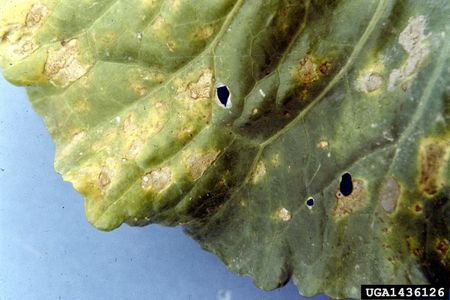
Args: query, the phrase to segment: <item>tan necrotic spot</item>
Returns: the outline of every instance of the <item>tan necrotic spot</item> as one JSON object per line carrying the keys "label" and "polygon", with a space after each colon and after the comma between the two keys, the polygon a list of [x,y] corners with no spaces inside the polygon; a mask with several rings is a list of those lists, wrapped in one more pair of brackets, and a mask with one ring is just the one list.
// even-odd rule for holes
{"label": "tan necrotic spot", "polygon": [[191,177],[195,180],[199,179],[210,166],[216,159],[219,153],[219,151],[209,151],[211,152],[201,153],[195,153],[188,157],[187,161],[187,165],[190,171]]}
{"label": "tan necrotic spot", "polygon": [[21,60],[32,54],[38,47],[37,46],[29,35],[24,35],[16,42],[12,44],[8,47],[8,54],[11,59],[16,60]]}
{"label": "tan necrotic spot", "polygon": [[382,75],[376,72],[372,72],[363,77],[364,89],[368,92],[372,92],[382,87],[384,83],[384,79],[383,79]]}
{"label": "tan necrotic spot", "polygon": [[289,221],[290,220],[292,216],[290,212],[290,211],[283,207],[284,208],[281,208],[277,211],[276,216],[279,219],[285,222]]}
{"label": "tan necrotic spot", "polygon": [[395,178],[391,177],[390,176],[383,184],[380,190],[380,196],[379,194],[381,204],[383,208],[386,212],[390,213],[394,212],[397,206],[398,199],[400,196],[400,186]]}
{"label": "tan necrotic spot", "polygon": [[152,190],[156,192],[159,192],[163,190],[167,187],[168,187],[171,181],[172,175],[172,174],[171,170],[167,167],[163,167],[152,171],[146,174],[142,177],[141,183],[141,187],[144,189],[148,190]]}
{"label": "tan necrotic spot", "polygon": [[442,141],[431,139],[427,139],[421,144],[420,151],[420,168],[419,185],[422,191],[427,194],[430,195],[436,194],[443,186],[442,171],[449,157],[449,143]]}
{"label": "tan necrotic spot", "polygon": [[360,179],[355,179],[352,181],[353,189],[351,194],[345,197],[339,190],[336,194],[336,205],[334,210],[332,214],[334,219],[338,219],[346,215],[348,215],[365,207],[368,203],[369,198],[368,196],[366,182]]}
{"label": "tan necrotic spot", "polygon": [[79,59],[80,49],[78,40],[73,39],[61,45],[63,46],[57,50],[49,50],[47,60],[45,64],[44,71],[45,75],[49,77],[52,82],[63,87],[64,87],[83,76],[88,71],[88,67],[81,64],[78,59]]}
{"label": "tan necrotic spot", "polygon": [[8,25],[6,31],[0,29],[1,35],[1,41],[8,41],[10,44],[6,51],[12,60],[21,60],[32,54],[38,47],[34,40],[32,38],[32,32],[39,27],[40,23],[48,13],[47,7],[36,1],[31,7],[25,18],[24,23],[18,24],[12,24]]}
{"label": "tan necrotic spot", "polygon": [[104,188],[110,184],[111,182],[110,174],[111,172],[106,166],[102,167],[100,174],[99,172],[98,180],[99,186],[102,188]]}
{"label": "tan necrotic spot", "polygon": [[399,81],[401,81],[415,73],[421,63],[428,54],[428,50],[422,45],[426,37],[424,33],[426,21],[423,15],[409,18],[408,24],[404,30],[400,33],[398,41],[399,43],[409,55],[403,66],[399,69],[393,69],[389,77],[388,90],[393,90]]}
{"label": "tan necrotic spot", "polygon": [[253,183],[255,184],[257,183],[265,176],[266,172],[266,167],[264,161],[261,160],[257,163],[256,168],[253,174]]}
{"label": "tan necrotic spot", "polygon": [[300,62],[298,68],[298,73],[297,75],[302,83],[307,84],[311,83],[319,79],[319,76],[317,72],[317,65],[308,57],[304,57]]}
{"label": "tan necrotic spot", "polygon": [[327,140],[323,139],[324,140],[320,140],[317,145],[317,147],[323,150],[328,148],[329,146],[329,142]]}
{"label": "tan necrotic spot", "polygon": [[25,23],[27,27],[31,29],[38,26],[41,21],[42,21],[44,17],[48,15],[48,8],[38,1],[39,2],[34,3],[31,8],[28,14],[27,14]]}
{"label": "tan necrotic spot", "polygon": [[211,70],[207,69],[209,70],[204,71],[202,75],[200,77],[197,82],[192,82],[188,84],[188,88],[189,96],[193,99],[211,98],[212,80],[212,75],[213,77]]}

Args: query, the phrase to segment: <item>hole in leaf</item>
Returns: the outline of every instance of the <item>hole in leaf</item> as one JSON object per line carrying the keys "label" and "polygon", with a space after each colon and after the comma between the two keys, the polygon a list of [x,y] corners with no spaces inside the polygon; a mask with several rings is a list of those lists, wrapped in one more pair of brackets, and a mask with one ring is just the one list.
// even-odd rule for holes
{"label": "hole in leaf", "polygon": [[344,196],[348,196],[352,193],[353,189],[353,187],[352,176],[348,173],[346,173],[342,175],[340,185],[340,191]]}
{"label": "hole in leaf", "polygon": [[225,108],[231,108],[231,94],[229,89],[226,85],[222,84],[219,84],[216,89],[216,99],[219,105],[220,105]]}
{"label": "hole in leaf", "polygon": [[310,208],[313,206],[315,201],[314,198],[311,197],[306,200],[306,205]]}

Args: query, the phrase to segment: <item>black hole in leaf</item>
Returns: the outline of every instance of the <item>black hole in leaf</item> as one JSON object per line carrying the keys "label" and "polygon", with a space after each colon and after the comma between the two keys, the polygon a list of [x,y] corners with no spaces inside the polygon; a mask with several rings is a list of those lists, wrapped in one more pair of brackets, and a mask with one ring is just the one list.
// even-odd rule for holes
{"label": "black hole in leaf", "polygon": [[312,207],[314,204],[314,198],[308,198],[306,202],[306,205],[310,207]]}
{"label": "black hole in leaf", "polygon": [[217,88],[217,96],[220,102],[223,106],[227,107],[228,102],[229,100],[230,92],[227,86],[223,85],[218,87]]}
{"label": "black hole in leaf", "polygon": [[342,175],[340,185],[340,192],[345,196],[347,196],[351,194],[353,190],[353,186],[352,179],[351,175],[348,173],[346,173]]}

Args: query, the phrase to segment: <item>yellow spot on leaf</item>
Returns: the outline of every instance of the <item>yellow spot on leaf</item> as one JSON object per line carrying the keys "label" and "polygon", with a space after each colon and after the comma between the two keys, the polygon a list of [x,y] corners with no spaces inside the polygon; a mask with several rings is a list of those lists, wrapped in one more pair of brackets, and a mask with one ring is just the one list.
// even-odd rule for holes
{"label": "yellow spot on leaf", "polygon": [[198,28],[194,33],[194,37],[198,39],[204,40],[212,36],[215,31],[215,30],[214,26],[210,25],[206,25],[206,26]]}

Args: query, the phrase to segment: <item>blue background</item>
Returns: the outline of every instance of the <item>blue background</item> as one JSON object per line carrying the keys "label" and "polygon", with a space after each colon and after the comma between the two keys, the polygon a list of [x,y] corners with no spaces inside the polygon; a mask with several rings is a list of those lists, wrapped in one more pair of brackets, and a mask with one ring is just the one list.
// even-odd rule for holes
{"label": "blue background", "polygon": [[[167,228],[156,225],[139,228],[133,228],[125,225],[114,231],[107,233],[98,231],[88,224],[84,216],[83,201],[80,195],[53,170],[54,147],[50,137],[38,115],[32,110],[24,89],[12,86],[0,76],[0,296],[0,300],[19,299],[177,299],[249,300],[256,299],[303,299],[291,282],[285,287],[268,293],[256,288],[249,277],[240,277],[229,272],[216,256],[204,251],[179,228]],[[319,296],[314,299],[329,299],[324,296]]]}

